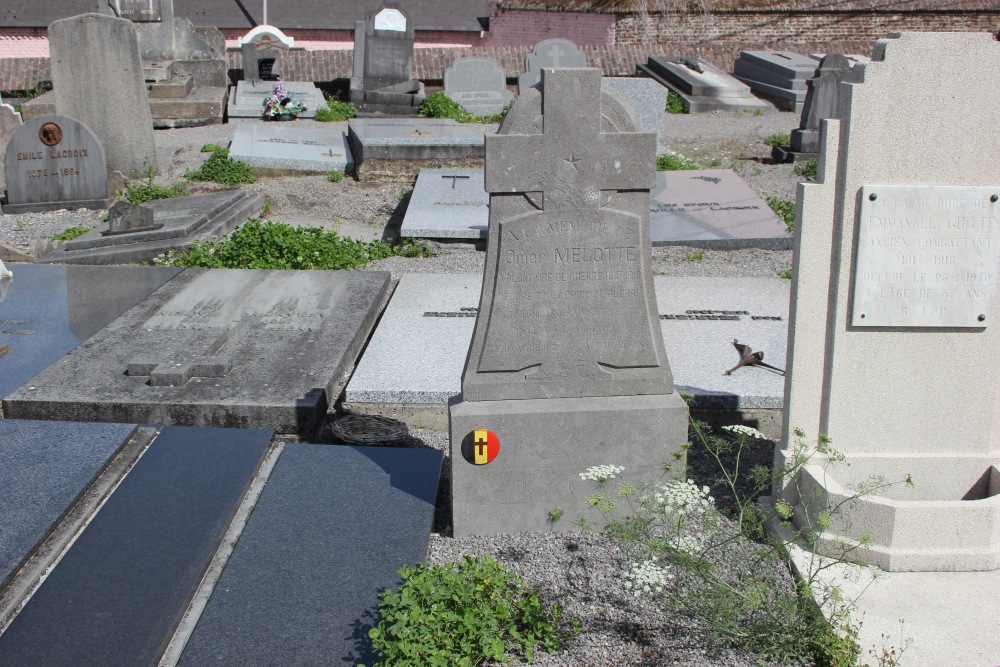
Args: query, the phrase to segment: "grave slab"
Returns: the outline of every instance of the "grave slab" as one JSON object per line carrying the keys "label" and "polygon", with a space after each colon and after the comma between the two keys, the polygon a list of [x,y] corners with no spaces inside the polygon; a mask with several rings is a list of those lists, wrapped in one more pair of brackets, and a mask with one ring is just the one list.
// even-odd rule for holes
{"label": "grave slab", "polygon": [[415,178],[422,167],[474,167],[480,165],[485,154],[484,134],[483,129],[460,124],[450,119],[384,119],[380,118],[360,119],[349,120],[348,140],[355,163],[355,173],[360,180],[374,180],[389,174],[395,176],[410,175]]}
{"label": "grave slab", "polygon": [[284,448],[251,517],[178,663],[183,667],[216,664],[240,664],[248,667],[281,664],[354,665],[376,663],[367,634],[382,590],[398,583],[397,567],[425,560],[443,454],[437,450],[288,444]]}
{"label": "grave slab", "polygon": [[0,665],[43,664],[54,667],[86,664],[129,667],[156,664],[211,559],[267,449],[273,434],[269,431],[212,430],[171,427],[157,437],[0,638]]}
{"label": "grave slab", "polygon": [[640,72],[681,96],[689,113],[700,113],[721,110],[739,111],[766,108],[768,104],[752,95],[750,87],[705,60],[698,58],[650,57],[645,65],[636,65]]}
{"label": "grave slab", "polygon": [[230,158],[244,161],[254,167],[272,172],[320,172],[325,173],[336,170],[347,173],[354,170],[354,161],[344,132],[318,129],[314,126],[301,126],[294,123],[272,123],[262,124],[254,123],[237,127],[230,148]]}
{"label": "grave slab", "polygon": [[214,193],[193,195],[152,201],[141,204],[139,208],[152,212],[153,226],[125,233],[110,234],[110,221],[66,243],[59,249],[42,257],[39,261],[49,263],[102,264],[119,264],[150,261],[163,253],[188,247],[198,241],[223,236],[261,211],[264,204],[263,195],[247,193],[239,189]]}
{"label": "grave slab", "polygon": [[121,449],[136,430],[136,426],[129,424],[102,424],[2,419],[0,423],[0,588],[4,587],[19,568]]}
{"label": "grave slab", "polygon": [[171,267],[96,267],[26,264],[13,265],[15,278],[4,283],[0,303],[0,347],[7,346],[7,352],[0,356],[0,398],[5,396],[61,358],[80,343],[89,338],[184,270]]}
{"label": "grave slab", "polygon": [[[675,388],[695,395],[692,407],[710,409],[781,409],[784,377],[759,368],[742,368],[724,376],[740,359],[731,341],[735,339],[765,353],[765,363],[784,369],[787,332],[789,281],[780,279],[675,278],[654,277],[661,334],[672,365]],[[460,393],[463,358],[453,352],[469,344],[479,302],[481,275],[404,274],[346,389],[345,402],[352,404],[443,405]],[[420,355],[405,354],[419,344]]]}
{"label": "grave slab", "polygon": [[56,418],[85,421],[119,421],[241,428],[271,428],[282,433],[312,434],[333,398],[333,388],[352,365],[374,322],[390,280],[387,272],[193,270],[189,269],[95,335],[85,349],[75,350],[4,400],[5,415],[20,418]]}
{"label": "grave slab", "polygon": [[483,183],[483,171],[479,169],[421,169],[412,193],[400,231],[402,237],[477,239],[485,239],[488,234],[488,196]]}
{"label": "grave slab", "polygon": [[817,66],[813,58],[789,51],[742,51],[734,64],[734,76],[748,85],[754,92],[774,100],[778,107],[795,111],[801,111],[806,95],[807,89],[805,81],[813,77]]}
{"label": "grave slab", "polygon": [[[228,116],[235,118],[262,118],[265,110],[265,102],[274,95],[276,81],[248,81],[244,80],[238,82],[235,87],[231,89],[228,107]],[[322,93],[312,82],[290,81],[283,81],[286,96],[302,100],[307,109],[298,115],[303,118],[312,118],[318,108],[326,108],[326,102]]]}
{"label": "grave slab", "polygon": [[791,248],[794,236],[766,203],[732,170],[724,169],[690,171],[657,171],[657,186],[650,194],[650,224],[652,244],[656,246],[681,244],[720,249],[755,247],[774,250]]}

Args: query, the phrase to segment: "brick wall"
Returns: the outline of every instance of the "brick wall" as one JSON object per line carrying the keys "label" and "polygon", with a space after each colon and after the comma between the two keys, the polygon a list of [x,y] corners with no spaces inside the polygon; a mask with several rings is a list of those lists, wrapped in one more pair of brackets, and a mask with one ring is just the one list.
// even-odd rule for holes
{"label": "brick wall", "polygon": [[[352,50],[354,43],[353,30],[316,30],[290,29],[282,31],[288,36],[295,39],[295,46],[310,50]],[[485,41],[480,37],[480,33],[470,32],[438,31],[417,31],[415,38],[415,48],[453,47],[470,47],[484,45]],[[227,47],[237,47],[240,38],[248,31],[236,29],[222,29]]]}
{"label": "brick wall", "polygon": [[531,45],[548,38],[567,38],[579,45],[613,45],[616,40],[615,16],[611,14],[602,14],[559,12],[542,12],[522,10],[501,10],[494,3],[491,7],[490,30],[482,45],[491,46]]}
{"label": "brick wall", "polygon": [[0,58],[19,57],[48,57],[49,53],[47,35],[47,30],[43,28],[5,28],[0,30]]}

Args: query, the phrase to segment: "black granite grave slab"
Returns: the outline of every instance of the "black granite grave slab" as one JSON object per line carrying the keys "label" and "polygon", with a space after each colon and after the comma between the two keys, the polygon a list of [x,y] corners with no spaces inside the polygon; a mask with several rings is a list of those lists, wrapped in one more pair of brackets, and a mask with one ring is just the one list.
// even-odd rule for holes
{"label": "black granite grave slab", "polygon": [[425,559],[442,457],[437,450],[292,444],[285,447],[247,525],[178,663],[183,667],[202,667],[208,665],[350,665],[375,663],[367,633],[381,590],[398,582],[397,567]]}
{"label": "black granite grave slab", "polygon": [[7,395],[124,313],[140,301],[180,273],[184,269],[161,267],[100,267],[22,264],[10,266],[15,278],[5,283],[0,297],[0,349],[7,345],[7,351],[0,355],[0,398]]}
{"label": "black granite grave slab", "polygon": [[127,441],[136,429],[134,424],[95,424],[22,420],[0,420],[0,590],[4,587],[13,575]]}
{"label": "black granite grave slab", "polygon": [[379,313],[391,277],[388,272],[205,270],[188,269],[73,351],[3,399],[4,415],[15,418],[147,423],[225,428],[268,428],[284,433],[313,434],[337,393],[334,388],[353,365]]}
{"label": "black granite grave slab", "polygon": [[101,667],[155,665],[194,592],[271,440],[272,432],[199,429],[172,427],[161,432],[0,639],[0,666],[44,665],[48,667],[92,665]]}

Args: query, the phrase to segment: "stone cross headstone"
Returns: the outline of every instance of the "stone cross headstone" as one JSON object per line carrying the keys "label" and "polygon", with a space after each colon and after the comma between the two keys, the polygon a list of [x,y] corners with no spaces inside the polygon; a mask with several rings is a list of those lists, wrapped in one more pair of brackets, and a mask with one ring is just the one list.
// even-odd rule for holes
{"label": "stone cross headstone", "polygon": [[93,130],[105,148],[108,171],[117,170],[130,177],[142,176],[148,168],[157,169],[152,117],[147,96],[135,24],[128,20],[95,14],[86,14],[52,22],[48,30],[52,78],[57,110],[62,115],[77,119]]}
{"label": "stone cross headstone", "polygon": [[[799,184],[786,386],[784,440],[776,455],[776,465],[792,457],[796,429],[803,430],[808,448],[816,447],[818,434],[827,434],[848,463],[825,468],[820,451],[801,474],[798,492],[789,479],[777,480],[773,493],[795,505],[804,497],[810,516],[825,509],[808,498],[828,498],[833,505],[852,495],[851,488],[875,475],[897,482],[912,474],[913,486],[902,484],[845,505],[825,534],[836,550],[841,540],[858,548],[851,554],[886,570],[984,570],[1000,568],[1000,533],[983,527],[999,525],[1000,383],[992,360],[1000,346],[1000,299],[996,298],[1000,227],[1000,134],[1000,88],[994,85],[1000,66],[1000,43],[990,33],[898,33],[876,43],[872,63],[855,65],[841,89],[837,120],[823,120],[816,182]],[[976,104],[946,105],[941,100],[973,100]]]}
{"label": "stone cross headstone", "polygon": [[820,123],[822,119],[836,118],[839,101],[840,85],[845,79],[852,66],[845,55],[837,53],[826,55],[821,61],[814,78],[807,82],[808,88],[799,127],[791,131],[791,148],[793,152],[814,153],[818,152]]}
{"label": "stone cross headstone", "polygon": [[[7,104],[0,104],[0,155],[5,155],[7,146],[11,138],[16,131],[22,124],[21,115],[11,106]],[[0,171],[0,195],[5,190],[6,182],[3,171]]]}
{"label": "stone cross headstone", "polygon": [[456,60],[453,65],[444,71],[444,94],[459,103],[471,113],[478,115],[490,115],[498,113],[513,99],[513,93],[506,88],[506,72],[490,58],[471,57]]}
{"label": "stone cross headstone", "polygon": [[94,132],[77,120],[60,116],[42,116],[26,122],[14,133],[7,147],[4,164],[7,182],[7,203],[3,207],[3,213],[17,213],[82,208],[107,208],[107,168],[103,147]]}
{"label": "stone cross headstone", "polygon": [[[550,510],[581,508],[587,489],[579,484],[579,473],[600,461],[622,461],[639,479],[660,470],[644,452],[646,437],[670,445],[686,440],[687,408],[676,393],[661,336],[650,267],[649,190],[655,183],[655,134],[638,132],[635,116],[616,93],[602,89],[599,69],[545,69],[541,89],[528,89],[512,107],[498,135],[487,136],[485,182],[490,198],[490,233],[479,313],[462,380],[462,401],[450,407],[455,535],[546,529]],[[469,451],[471,434],[486,430],[498,437],[500,454],[487,465],[463,460],[462,443]]]}
{"label": "stone cross headstone", "polygon": [[254,28],[240,39],[243,62],[243,78],[248,81],[267,80],[277,80],[281,78],[281,56],[294,46],[294,38],[287,37],[282,31],[272,26],[262,25]]}
{"label": "stone cross headstone", "polygon": [[557,38],[540,41],[525,58],[525,72],[518,78],[519,94],[524,94],[527,89],[537,84],[541,79],[541,70],[545,67],[561,68],[574,67],[588,67],[586,54],[582,51],[570,40]]}
{"label": "stone cross headstone", "polygon": [[373,90],[412,80],[414,32],[413,22],[408,13],[397,3],[382,2],[369,13],[365,22],[362,55],[361,61],[363,65],[363,86],[365,90]]}

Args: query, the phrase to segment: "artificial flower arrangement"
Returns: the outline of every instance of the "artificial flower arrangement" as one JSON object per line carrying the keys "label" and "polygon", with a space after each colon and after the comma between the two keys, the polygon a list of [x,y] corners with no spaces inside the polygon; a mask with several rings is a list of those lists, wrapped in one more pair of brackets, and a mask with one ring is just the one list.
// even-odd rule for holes
{"label": "artificial flower arrangement", "polygon": [[307,108],[301,100],[291,98],[286,96],[283,83],[280,79],[275,87],[274,93],[265,103],[264,117],[275,118],[283,114],[289,114],[293,117],[296,117]]}

